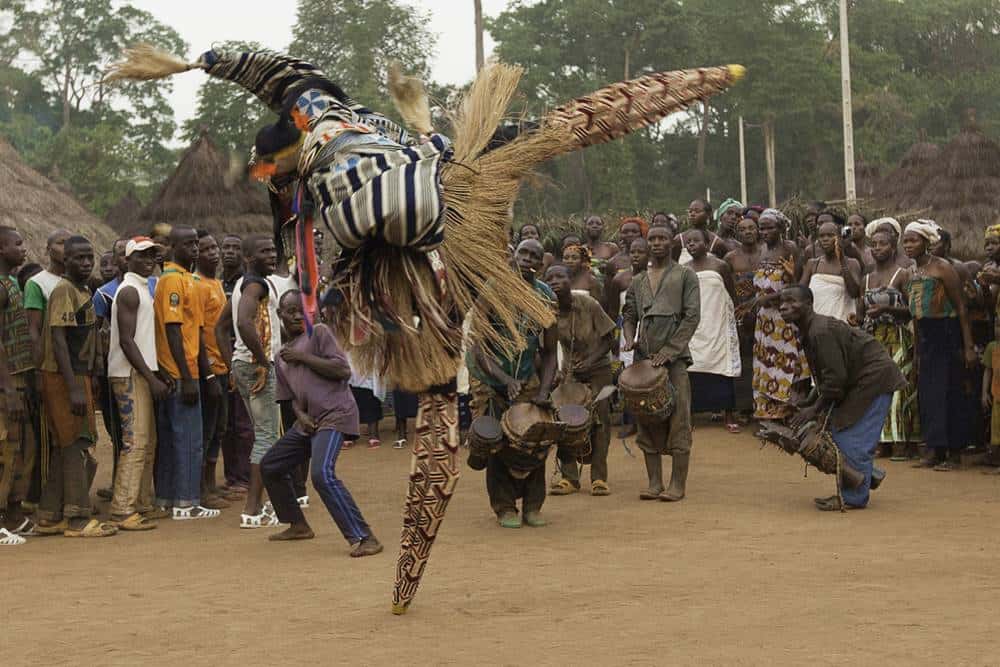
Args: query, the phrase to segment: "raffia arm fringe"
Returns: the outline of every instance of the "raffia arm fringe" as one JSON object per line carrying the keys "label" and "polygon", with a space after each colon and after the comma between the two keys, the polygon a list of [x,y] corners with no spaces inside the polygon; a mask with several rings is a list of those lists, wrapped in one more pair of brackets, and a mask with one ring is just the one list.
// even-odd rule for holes
{"label": "raffia arm fringe", "polygon": [[388,86],[394,105],[409,128],[425,135],[430,134],[433,130],[432,126],[429,101],[422,82],[417,78],[405,76],[402,72],[401,65],[397,62],[392,62],[389,69]]}
{"label": "raffia arm fringe", "polygon": [[199,68],[199,63],[189,63],[178,57],[159,49],[148,43],[138,43],[124,50],[124,59],[110,66],[103,80],[104,83],[111,83],[121,80],[141,80],[145,81],[165,78],[172,75]]}

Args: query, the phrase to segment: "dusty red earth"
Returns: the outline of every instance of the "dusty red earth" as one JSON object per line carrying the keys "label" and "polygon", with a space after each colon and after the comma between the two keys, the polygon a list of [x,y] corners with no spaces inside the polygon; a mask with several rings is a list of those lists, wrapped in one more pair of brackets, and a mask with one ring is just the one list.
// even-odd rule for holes
{"label": "dusty red earth", "polygon": [[[631,458],[616,439],[610,456],[612,497],[549,497],[543,510],[551,525],[540,529],[500,530],[486,500],[483,474],[465,468],[417,599],[407,615],[395,618],[389,610],[409,453],[390,449],[348,451],[339,468],[387,551],[380,555],[355,561],[315,495],[307,514],[318,536],[309,542],[269,544],[266,530],[240,531],[236,506],[214,521],[162,522],[156,531],[95,540],[32,538],[26,546],[0,550],[5,584],[0,609],[1,665],[455,664],[548,665],[585,664],[925,664],[998,665],[996,613],[1000,603],[1000,477],[982,476],[977,468],[942,474],[884,461],[889,476],[867,510],[844,514],[815,512],[811,497],[832,493],[832,478],[812,471],[805,479],[799,460],[705,424],[696,430],[688,497],[677,505],[637,500],[645,478],[641,458]],[[106,484],[111,465],[103,465],[95,488]]]}

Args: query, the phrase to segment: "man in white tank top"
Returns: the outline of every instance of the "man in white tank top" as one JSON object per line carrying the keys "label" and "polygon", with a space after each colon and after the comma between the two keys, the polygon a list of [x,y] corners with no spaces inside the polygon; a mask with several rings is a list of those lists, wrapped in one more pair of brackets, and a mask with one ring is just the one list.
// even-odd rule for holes
{"label": "man in white tank top", "polygon": [[169,388],[156,374],[158,370],[153,297],[149,293],[148,280],[156,266],[156,258],[163,248],[147,237],[138,237],[128,241],[126,248],[127,270],[112,302],[110,318],[110,343],[108,355],[108,377],[120,413],[122,441],[111,506],[111,520],[122,530],[148,530],[156,527],[149,516],[153,511],[153,464],[157,442],[154,400],[163,398]]}
{"label": "man in white tank top", "polygon": [[[277,262],[277,252],[273,239],[268,235],[256,234],[245,238],[243,250],[248,270],[235,286],[230,300],[231,308],[220,316],[215,332],[224,356],[231,349],[231,372],[250,413],[254,430],[254,442],[250,459],[251,469],[250,482],[240,527],[250,529],[277,525],[277,518],[265,510],[263,503],[263,483],[260,471],[260,461],[278,438],[280,414],[275,396],[276,388],[274,361],[281,347],[281,326],[277,311],[279,295],[272,278]],[[234,322],[235,344],[230,348],[229,328]]]}

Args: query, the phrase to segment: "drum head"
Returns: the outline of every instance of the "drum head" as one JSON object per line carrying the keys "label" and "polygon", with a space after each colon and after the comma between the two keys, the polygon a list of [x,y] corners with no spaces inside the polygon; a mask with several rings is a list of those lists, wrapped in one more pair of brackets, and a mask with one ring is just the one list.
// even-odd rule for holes
{"label": "drum head", "polygon": [[499,442],[503,434],[500,422],[492,416],[484,415],[473,420],[470,426],[470,430],[475,437],[481,441],[486,442]]}
{"label": "drum head", "polygon": [[[553,439],[558,436],[558,427],[553,421],[552,416],[549,410],[530,403],[516,403],[508,409],[503,418],[502,427],[509,437],[520,442],[530,443]],[[552,436],[554,427],[557,435]]]}
{"label": "drum head", "polygon": [[651,361],[647,359],[636,363],[622,371],[619,381],[620,386],[637,389],[643,389],[656,386],[665,383],[668,377],[668,372],[665,368],[653,366]]}
{"label": "drum head", "polygon": [[558,408],[568,405],[587,406],[591,401],[591,392],[589,387],[582,383],[569,381],[561,383],[556,389],[551,392],[551,399],[553,404]]}
{"label": "drum head", "polygon": [[558,415],[559,421],[565,423],[568,428],[572,429],[577,428],[581,428],[588,424],[590,420],[590,411],[586,408],[580,405],[566,405],[559,408]]}

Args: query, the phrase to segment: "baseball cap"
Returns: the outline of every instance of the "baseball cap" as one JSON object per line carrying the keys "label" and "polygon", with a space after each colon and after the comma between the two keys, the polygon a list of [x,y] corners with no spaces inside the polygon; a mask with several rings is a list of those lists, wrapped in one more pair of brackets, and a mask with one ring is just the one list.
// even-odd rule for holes
{"label": "baseball cap", "polygon": [[131,239],[126,243],[125,257],[129,257],[134,252],[139,252],[154,248],[162,247],[150,238],[145,236],[139,236]]}

